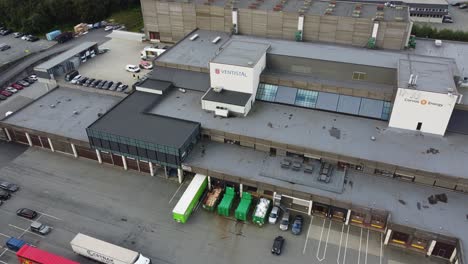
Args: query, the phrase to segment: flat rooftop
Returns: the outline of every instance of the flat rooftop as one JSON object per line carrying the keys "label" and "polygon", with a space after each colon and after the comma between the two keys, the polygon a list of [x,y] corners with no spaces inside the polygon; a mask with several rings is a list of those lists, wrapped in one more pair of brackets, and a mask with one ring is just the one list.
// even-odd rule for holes
{"label": "flat rooftop", "polygon": [[[175,45],[166,50],[162,55],[157,58],[157,61],[166,63],[179,64],[194,67],[209,68],[209,63],[216,54],[220,52],[220,48],[229,38],[229,34],[224,32],[201,30],[197,30],[193,33],[189,34]],[[215,45],[211,42],[218,36],[222,37]],[[199,36],[194,40],[189,39],[196,34]]]}
{"label": "flat rooftop", "polygon": [[67,60],[82,52],[83,51],[88,49],[99,44],[96,42],[84,42],[62,53],[57,56],[55,56],[51,59],[33,68],[35,69],[33,70],[46,71]]}
{"label": "flat rooftop", "polygon": [[240,92],[227,90],[223,90],[219,92],[217,92],[212,89],[210,89],[202,98],[203,100],[215,102],[222,103],[239,106],[245,106],[250,98],[252,97],[252,95],[247,93]]}
{"label": "flat rooftop", "polygon": [[87,142],[88,138],[86,132],[87,127],[99,118],[98,113],[104,114],[122,99],[120,97],[112,96],[63,87],[59,87],[46,94],[30,104],[1,121],[12,125],[49,133]]}
{"label": "flat rooftop", "polygon": [[[342,193],[332,192],[310,186],[299,181],[286,177],[282,180],[275,176],[273,170],[268,169],[277,157],[270,157],[269,153],[260,152],[250,148],[235,145],[203,141],[202,143],[197,145],[184,162],[184,165],[198,167],[271,185],[321,196],[361,206],[389,211],[391,222],[453,237],[459,238],[465,255],[468,253],[468,228],[466,228],[466,194],[449,191],[445,192],[439,188],[409,183],[373,175],[368,175],[352,170],[347,171],[348,180]],[[448,203],[429,204],[427,198],[432,195],[444,193],[448,196]],[[447,224],[447,219],[450,219],[450,224]],[[288,173],[294,173],[290,169]]]}
{"label": "flat rooftop", "polygon": [[[283,4],[282,11],[297,13],[301,12],[307,15],[325,15],[326,10],[329,6],[329,1],[315,1],[307,3],[305,0],[289,0]],[[384,21],[408,21],[408,11],[407,7],[402,7],[401,11],[393,8],[386,7],[384,10]],[[356,4],[351,2],[336,2],[334,9],[330,16],[335,16],[352,17]],[[244,0],[238,0],[231,4],[232,2],[228,0],[217,0],[219,1],[209,2],[214,6],[219,6],[231,9],[231,7],[238,8],[248,9],[251,4],[256,1]],[[361,4],[361,9],[360,18],[375,18],[377,10],[377,5],[371,3]],[[257,4],[256,6],[256,10],[267,11],[273,11],[273,8],[280,2],[270,1],[264,1]],[[198,5],[204,5],[206,1],[202,0],[190,1]],[[187,3],[185,0],[176,0],[175,2]]]}
{"label": "flat rooftop", "polygon": [[232,40],[223,46],[221,52],[213,58],[212,62],[215,63],[225,64],[253,68],[257,64],[261,57],[265,54],[270,45],[262,43],[252,42],[237,40]]}
{"label": "flat rooftop", "polygon": [[447,94],[449,92],[456,93],[457,89],[450,66],[446,64],[436,63],[429,63],[417,61],[401,60],[399,61],[398,72],[398,88],[408,88],[410,75],[417,76],[417,84],[413,88],[413,89],[437,93]]}
{"label": "flat rooftop", "polygon": [[89,127],[91,129],[106,133],[148,142],[160,145],[180,148],[198,127],[198,123],[193,122],[180,119],[157,115],[146,112],[146,109],[150,109],[152,105],[156,104],[160,101],[161,96],[156,94],[141,92],[137,91],[128,96],[117,105]]}
{"label": "flat rooftop", "polygon": [[[395,69],[398,69],[398,61],[401,59],[414,60],[425,62],[442,63],[450,64],[454,75],[458,75],[459,73],[454,60],[455,56],[448,57],[435,55],[410,53],[403,51],[373,50],[343,45],[282,40],[243,35],[232,35],[230,38],[227,33],[203,30],[197,30],[189,35],[160,56],[156,61],[172,64],[176,64],[195,67],[200,67],[208,69],[210,61],[220,52],[220,48],[225,48],[220,43],[231,41],[241,41],[269,45],[268,54],[312,59],[353,64]],[[224,36],[218,44],[212,44],[211,40],[218,36],[224,34]],[[195,34],[200,36],[192,42],[189,38]],[[242,56],[241,52],[237,56]]]}
{"label": "flat rooftop", "polygon": [[[174,92],[168,93],[163,100],[150,111],[151,113],[189,120],[201,123],[202,128],[213,129],[279,143],[306,147],[321,151],[343,155],[360,159],[376,161],[403,167],[447,175],[467,179],[468,166],[466,162],[468,158],[468,136],[449,132],[444,137],[425,135],[416,132],[392,128],[388,128],[387,122],[297,107],[256,101],[248,116],[240,118],[219,118],[202,110],[200,103],[203,92],[191,91],[187,90],[186,93]],[[432,154],[431,149],[439,150],[437,154]],[[375,137],[375,142],[370,138]]]}

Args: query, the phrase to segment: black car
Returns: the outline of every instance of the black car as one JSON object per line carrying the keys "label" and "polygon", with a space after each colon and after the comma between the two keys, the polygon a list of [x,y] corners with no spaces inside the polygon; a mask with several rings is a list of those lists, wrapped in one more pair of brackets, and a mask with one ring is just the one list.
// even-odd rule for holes
{"label": "black car", "polygon": [[94,87],[93,88],[98,86],[102,81],[103,80],[96,80],[92,82],[90,86],[90,87]]}
{"label": "black car", "polygon": [[87,77],[85,77],[81,79],[76,83],[79,85],[83,85],[90,79]]}
{"label": "black car", "polygon": [[8,45],[4,45],[0,47],[0,51],[4,51],[7,50],[11,48],[12,47]]}
{"label": "black car", "polygon": [[20,208],[22,209],[18,209],[16,213],[17,215],[25,218],[32,219],[36,218],[38,214],[36,211],[26,208]]}
{"label": "black car", "polygon": [[96,87],[96,88],[101,89],[105,86],[103,85],[106,85],[107,81],[103,80],[105,81],[100,82]]}
{"label": "black car", "polygon": [[0,190],[0,200],[8,200],[11,196],[11,195],[8,191],[2,190]]}
{"label": "black car", "polygon": [[107,90],[113,85],[113,81],[110,81],[106,83],[103,87],[103,89]]}
{"label": "black car", "polygon": [[119,82],[116,82],[118,83],[114,83],[109,89],[109,90],[113,91],[117,91],[115,90],[123,83]]}
{"label": "black car", "polygon": [[18,185],[5,181],[0,181],[0,188],[11,192],[15,192],[19,189]]}
{"label": "black car", "polygon": [[33,42],[35,42],[39,40],[39,38],[35,36],[32,36],[28,38],[28,41]]}
{"label": "black car", "polygon": [[87,80],[83,85],[83,86],[88,87],[96,80],[93,78],[91,78]]}
{"label": "black car", "polygon": [[8,98],[5,96],[0,94],[0,100],[5,100]]}
{"label": "black car", "polygon": [[282,236],[279,236],[275,238],[274,241],[271,251],[272,254],[281,255],[282,248],[284,244],[285,240]]}
{"label": "black car", "polygon": [[297,235],[299,235],[301,233],[303,225],[304,217],[300,215],[296,215],[293,222],[291,230],[292,234]]}

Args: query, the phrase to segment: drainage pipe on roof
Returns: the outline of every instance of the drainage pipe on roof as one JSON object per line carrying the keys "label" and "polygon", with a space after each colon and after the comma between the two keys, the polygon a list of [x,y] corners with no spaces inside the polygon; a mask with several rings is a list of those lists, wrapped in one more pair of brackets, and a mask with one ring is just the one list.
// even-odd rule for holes
{"label": "drainage pipe on roof", "polygon": [[296,35],[296,41],[301,41],[303,40],[303,36],[304,20],[304,15],[300,15],[298,18],[298,22],[297,29],[298,31]]}
{"label": "drainage pipe on roof", "polygon": [[232,12],[232,22],[233,28],[232,30],[233,34],[238,34],[238,11],[237,9],[233,9]]}

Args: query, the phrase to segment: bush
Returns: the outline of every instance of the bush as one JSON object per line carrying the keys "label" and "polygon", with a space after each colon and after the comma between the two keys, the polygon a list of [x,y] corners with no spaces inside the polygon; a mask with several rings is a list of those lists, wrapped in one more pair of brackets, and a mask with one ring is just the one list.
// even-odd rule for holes
{"label": "bush", "polygon": [[461,31],[459,30],[455,31],[448,29],[446,29],[438,30],[427,25],[423,25],[423,26],[414,24],[412,30],[412,34],[416,36],[416,37],[427,38],[447,40],[461,41],[468,42],[468,32]]}

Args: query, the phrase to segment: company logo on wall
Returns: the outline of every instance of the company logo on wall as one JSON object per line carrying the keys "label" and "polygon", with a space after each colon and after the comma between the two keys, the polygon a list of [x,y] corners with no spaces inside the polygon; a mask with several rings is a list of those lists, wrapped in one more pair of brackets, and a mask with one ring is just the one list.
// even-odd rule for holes
{"label": "company logo on wall", "polygon": [[415,99],[405,98],[404,101],[407,102],[415,103],[423,105],[430,105],[439,107],[443,107],[443,104],[438,103],[429,101],[425,99],[419,100]]}
{"label": "company logo on wall", "polygon": [[245,72],[232,70],[226,70],[218,69],[219,68],[215,69],[215,73],[218,74],[223,74],[237,76],[243,77],[247,77],[247,74]]}

